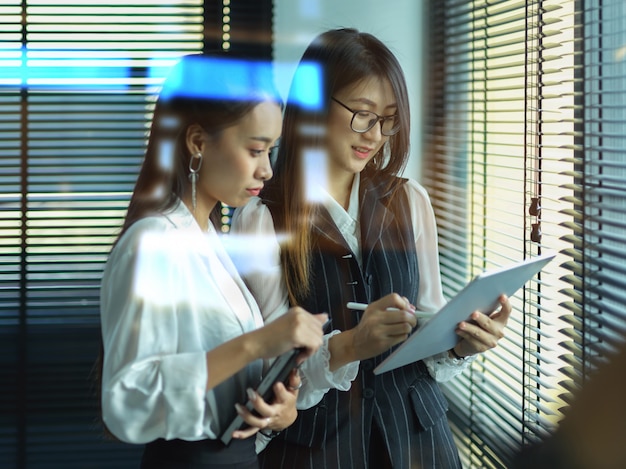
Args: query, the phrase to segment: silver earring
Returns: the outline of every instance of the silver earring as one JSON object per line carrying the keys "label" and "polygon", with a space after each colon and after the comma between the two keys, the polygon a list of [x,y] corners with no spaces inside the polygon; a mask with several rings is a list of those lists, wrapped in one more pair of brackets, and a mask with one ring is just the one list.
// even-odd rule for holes
{"label": "silver earring", "polygon": [[[198,173],[200,169],[202,164],[202,160],[203,156],[201,152],[197,152],[190,158],[189,163],[189,178],[191,182],[192,198],[192,210],[195,211],[197,203],[197,192],[196,185],[198,177]],[[197,164],[193,165],[196,160]]]}

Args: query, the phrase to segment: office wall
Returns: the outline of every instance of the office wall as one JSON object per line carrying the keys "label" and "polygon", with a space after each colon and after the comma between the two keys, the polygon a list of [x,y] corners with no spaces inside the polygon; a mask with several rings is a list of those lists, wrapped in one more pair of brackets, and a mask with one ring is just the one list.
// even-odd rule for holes
{"label": "office wall", "polygon": [[420,180],[420,172],[422,121],[423,57],[423,19],[426,2],[422,0],[274,0],[274,56],[280,70],[276,81],[281,91],[286,96],[294,66],[311,39],[324,30],[339,27],[353,27],[373,34],[386,43],[398,58],[404,70],[408,82],[412,121],[411,142],[411,158],[404,174]]}

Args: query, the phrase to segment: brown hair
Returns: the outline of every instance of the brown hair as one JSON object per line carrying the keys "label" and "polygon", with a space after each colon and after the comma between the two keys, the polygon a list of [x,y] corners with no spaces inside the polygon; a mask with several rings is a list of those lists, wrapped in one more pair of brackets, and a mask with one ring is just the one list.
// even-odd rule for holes
{"label": "brown hair", "polygon": [[[265,201],[271,208],[277,230],[289,234],[289,241],[283,246],[281,259],[291,303],[298,304],[298,299],[310,290],[310,224],[316,216],[318,207],[305,201],[304,153],[307,147],[324,148],[325,142],[324,128],[332,96],[338,91],[368,77],[379,77],[389,81],[396,99],[400,130],[388,139],[389,155],[378,154],[370,161],[365,169],[368,173],[374,172],[377,179],[392,184],[395,176],[405,167],[409,154],[410,117],[407,86],[401,66],[389,48],[374,36],[354,29],[338,29],[325,32],[314,39],[305,51],[296,70],[285,109],[283,132],[275,166],[274,177],[267,185],[263,195]],[[311,83],[303,83],[308,75],[304,72],[313,68],[318,71],[320,80],[314,90]],[[302,89],[309,89],[308,101],[303,100]]]}
{"label": "brown hair", "polygon": [[[189,154],[185,141],[187,129],[192,125],[197,124],[211,137],[217,138],[223,130],[234,125],[261,102],[272,101],[282,105],[279,95],[273,85],[269,63],[229,59],[204,55],[187,55],[181,59],[166,78],[155,106],[146,153],[129,205],[124,223],[118,238],[137,220],[157,211],[163,211],[172,207],[178,198],[182,198],[189,189]],[[220,204],[217,204],[211,217],[214,222],[219,221]],[[168,158],[164,165],[163,155]],[[163,151],[169,146],[171,151]]]}

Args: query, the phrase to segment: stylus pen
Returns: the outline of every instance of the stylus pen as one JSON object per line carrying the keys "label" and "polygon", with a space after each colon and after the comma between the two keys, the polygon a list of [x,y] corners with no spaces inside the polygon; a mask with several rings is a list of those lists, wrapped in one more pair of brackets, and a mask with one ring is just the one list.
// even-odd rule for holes
{"label": "stylus pen", "polygon": [[[361,303],[353,302],[348,302],[346,306],[349,309],[361,311],[364,311],[368,306],[369,305]],[[434,314],[423,312],[415,311],[414,313],[416,317],[421,318],[427,318],[432,316]],[[397,308],[387,308],[387,310],[393,311],[397,311],[399,309]]]}

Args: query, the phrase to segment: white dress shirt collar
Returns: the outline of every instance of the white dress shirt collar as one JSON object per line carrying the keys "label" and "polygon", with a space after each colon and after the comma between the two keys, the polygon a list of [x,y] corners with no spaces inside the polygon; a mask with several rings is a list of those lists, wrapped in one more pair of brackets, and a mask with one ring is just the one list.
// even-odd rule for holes
{"label": "white dress shirt collar", "polygon": [[360,230],[358,221],[359,207],[360,174],[358,172],[354,177],[348,204],[348,209],[346,210],[327,192],[323,190],[324,196],[324,205],[336,225],[350,248],[356,257],[360,265],[361,261],[361,248]]}

